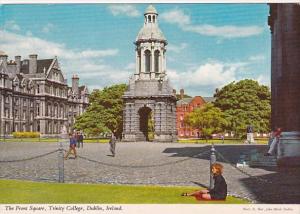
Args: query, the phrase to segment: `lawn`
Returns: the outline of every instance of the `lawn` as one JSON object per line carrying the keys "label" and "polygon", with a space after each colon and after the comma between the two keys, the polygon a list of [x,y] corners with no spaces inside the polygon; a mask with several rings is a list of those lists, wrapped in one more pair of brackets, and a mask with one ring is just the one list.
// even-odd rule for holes
{"label": "lawn", "polygon": [[186,204],[209,203],[244,204],[249,203],[248,201],[230,196],[228,196],[226,201],[198,201],[193,198],[195,197],[184,197],[180,196],[182,192],[192,191],[198,189],[197,187],[173,187],[151,186],[135,186],[123,185],[89,184],[71,184],[51,183],[47,183],[13,180],[0,180],[0,204],[26,204],[47,203],[47,204],[58,203],[67,204],[72,203],[83,204],[87,203],[122,204]]}

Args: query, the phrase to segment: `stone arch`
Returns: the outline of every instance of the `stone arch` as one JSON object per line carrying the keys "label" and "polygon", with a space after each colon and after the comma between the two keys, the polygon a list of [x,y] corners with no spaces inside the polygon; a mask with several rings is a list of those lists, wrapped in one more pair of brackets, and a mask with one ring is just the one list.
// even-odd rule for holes
{"label": "stone arch", "polygon": [[151,108],[146,106],[142,106],[138,111],[139,119],[139,130],[142,134],[143,135],[142,138],[144,138],[145,141],[149,141],[153,139],[150,135],[154,134],[154,127],[152,126],[153,122],[153,112]]}
{"label": "stone arch", "polygon": [[151,69],[151,54],[150,50],[146,49],[144,53],[145,53],[145,72],[150,73]]}

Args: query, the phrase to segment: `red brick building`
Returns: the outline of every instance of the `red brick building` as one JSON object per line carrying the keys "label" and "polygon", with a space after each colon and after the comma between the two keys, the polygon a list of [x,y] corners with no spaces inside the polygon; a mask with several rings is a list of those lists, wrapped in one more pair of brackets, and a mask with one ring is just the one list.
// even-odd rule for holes
{"label": "red brick building", "polygon": [[[200,134],[199,130],[195,129],[193,129],[184,123],[184,119],[187,114],[193,111],[193,109],[198,108],[204,104],[208,102],[210,102],[214,99],[211,97],[205,97],[197,96],[190,98],[182,98],[183,96],[182,97],[181,95],[181,99],[177,101],[176,109],[176,113],[177,127],[178,138],[199,138]],[[179,94],[183,95],[183,91],[179,91],[182,92]]]}

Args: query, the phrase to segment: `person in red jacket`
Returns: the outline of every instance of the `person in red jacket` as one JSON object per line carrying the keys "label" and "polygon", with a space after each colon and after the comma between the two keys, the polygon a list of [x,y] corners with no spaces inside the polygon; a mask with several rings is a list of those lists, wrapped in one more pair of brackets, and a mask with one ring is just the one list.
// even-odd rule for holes
{"label": "person in red jacket", "polygon": [[274,153],[278,144],[280,136],[281,136],[281,132],[282,132],[281,128],[277,128],[275,132],[272,133],[273,137],[272,144],[271,142],[270,147],[268,151],[265,155],[266,156],[272,156]]}
{"label": "person in red jacket", "polygon": [[223,167],[222,165],[218,163],[213,163],[211,169],[213,174],[214,182],[214,188],[212,189],[208,189],[200,190],[195,192],[189,193],[183,193],[182,196],[193,196],[198,200],[225,200],[227,195],[227,184],[223,176],[222,175],[223,171]]}

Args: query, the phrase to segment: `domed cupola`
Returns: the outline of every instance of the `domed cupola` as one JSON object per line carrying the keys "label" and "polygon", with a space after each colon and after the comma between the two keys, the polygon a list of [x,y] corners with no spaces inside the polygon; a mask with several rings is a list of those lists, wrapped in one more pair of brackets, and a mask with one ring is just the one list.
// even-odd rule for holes
{"label": "domed cupola", "polygon": [[158,24],[158,14],[155,8],[151,5],[149,5],[144,14],[145,19],[144,21],[144,25],[141,30],[140,30],[136,39],[136,43],[139,43],[145,41],[159,41],[167,43],[166,39],[161,30],[159,29]]}
{"label": "domed cupola", "polygon": [[144,24],[142,28],[139,32],[135,42],[136,48],[136,68],[135,79],[144,80],[150,79],[160,80],[166,76],[166,49],[167,41],[162,32],[158,26],[158,14],[155,8],[151,4],[146,10],[144,14]]}

